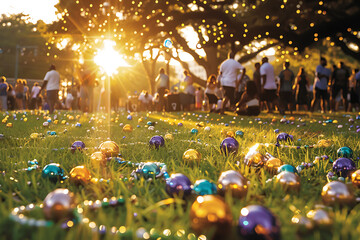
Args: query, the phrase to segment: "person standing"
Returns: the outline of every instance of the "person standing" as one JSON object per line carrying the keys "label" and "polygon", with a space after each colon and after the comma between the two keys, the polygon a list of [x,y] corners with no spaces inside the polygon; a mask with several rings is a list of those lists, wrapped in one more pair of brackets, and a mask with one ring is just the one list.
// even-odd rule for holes
{"label": "person standing", "polygon": [[28,109],[29,92],[29,87],[27,86],[27,82],[25,78],[24,80],[23,78],[22,83],[24,87],[23,101],[23,105],[24,109]]}
{"label": "person standing", "polygon": [[155,81],[157,84],[157,91],[159,95],[159,107],[161,112],[164,109],[162,108],[166,108],[165,104],[165,100],[164,96],[167,91],[169,91],[169,79],[168,75],[165,74],[165,72],[164,68],[160,68],[159,73],[159,74],[155,80]]}
{"label": "person standing", "polygon": [[24,86],[22,80],[23,79],[17,79],[17,81],[15,87],[16,105],[18,110],[23,110],[23,104],[24,90]]}
{"label": "person standing", "polygon": [[317,66],[316,69],[314,85],[314,95],[313,99],[311,103],[311,112],[313,112],[316,104],[321,97],[321,109],[324,114],[326,111],[326,102],[328,102],[328,92],[327,90],[328,86],[328,82],[330,78],[331,74],[331,70],[327,68],[326,69],[327,61],[324,57],[321,57],[320,61],[320,65]]}
{"label": "person standing", "polygon": [[308,109],[308,92],[307,88],[309,87],[309,81],[306,74],[304,67],[301,67],[297,75],[295,85],[294,83],[293,89],[295,90],[296,96],[296,109],[298,112],[301,105],[304,106],[304,110],[307,111]]}
{"label": "person standing", "polygon": [[280,82],[279,92],[280,102],[280,112],[281,114],[285,114],[286,105],[290,113],[291,114],[292,114],[293,102],[293,97],[294,99],[293,92],[293,88],[295,76],[293,72],[289,69],[290,65],[290,61],[286,61],[285,63],[284,61],[283,67],[284,69],[280,72],[279,76]]}
{"label": "person standing", "polygon": [[350,103],[348,109],[349,112],[352,112],[352,110],[355,106],[356,109],[358,109],[359,103],[359,98],[358,94],[356,90],[357,89],[357,85],[356,74],[358,73],[359,69],[354,69],[352,70],[352,74],[349,78],[349,83],[350,99]]}
{"label": "person standing", "polygon": [[7,97],[8,103],[8,109],[13,110],[15,110],[16,101],[15,98],[16,94],[14,88],[10,83],[9,85]]}
{"label": "person standing", "polygon": [[[228,102],[230,101],[230,108],[233,108],[235,104],[235,92],[243,78],[245,76],[246,70],[238,61],[234,60],[235,54],[234,52],[229,52],[228,57],[228,59],[223,62],[220,66],[220,70],[219,79],[224,92],[223,106],[222,107],[221,114],[224,114],[225,108]],[[238,74],[240,70],[242,70],[242,74],[240,78],[238,78]]]}
{"label": "person standing", "polygon": [[193,85],[193,80],[191,76],[188,71],[189,70],[184,70],[183,75],[184,73],[184,79],[183,81],[186,85],[184,92],[185,93],[189,95],[186,97],[186,101],[183,102],[184,106],[190,110],[192,110],[194,109],[195,101],[195,92],[196,90],[194,86]]}
{"label": "person standing", "polygon": [[273,109],[273,105],[278,107],[278,105],[277,86],[275,81],[275,77],[274,68],[268,61],[268,57],[264,57],[262,60],[262,64],[260,68],[260,73],[262,81],[262,99],[264,100],[268,110],[268,113],[272,113]]}
{"label": "person standing", "polygon": [[58,71],[56,71],[56,67],[52,64],[49,69],[44,78],[44,82],[39,93],[38,92],[38,96],[42,90],[46,88],[47,98],[47,102],[49,106],[49,111],[51,115],[55,109],[55,105],[58,101],[58,95],[60,84],[60,75]]}
{"label": "person standing", "polygon": [[[94,70],[90,69],[91,68],[87,65],[89,64],[84,64],[81,74],[80,79],[80,100],[81,110],[84,112],[91,112],[94,110],[93,108],[94,96],[93,98],[94,92],[95,80],[96,76]],[[114,81],[110,82],[113,83]]]}
{"label": "person standing", "polygon": [[0,79],[0,95],[1,107],[2,111],[7,111],[8,109],[7,100],[7,96],[9,87],[7,83],[6,82],[6,78],[3,76],[1,76]]}
{"label": "person standing", "polygon": [[347,97],[349,88],[349,82],[348,80],[350,76],[349,72],[346,68],[343,62],[339,62],[337,68],[335,68],[333,74],[332,72],[331,85],[332,89],[331,100],[331,110],[333,111],[337,110],[335,108],[335,99],[339,92],[342,90],[342,96],[344,103],[344,108],[346,112],[347,110],[348,101]]}
{"label": "person standing", "polygon": [[39,93],[41,89],[41,88],[38,83],[39,82],[35,82],[33,86],[31,91],[30,108],[32,110],[37,109],[42,105],[41,102],[41,96],[40,98]]}

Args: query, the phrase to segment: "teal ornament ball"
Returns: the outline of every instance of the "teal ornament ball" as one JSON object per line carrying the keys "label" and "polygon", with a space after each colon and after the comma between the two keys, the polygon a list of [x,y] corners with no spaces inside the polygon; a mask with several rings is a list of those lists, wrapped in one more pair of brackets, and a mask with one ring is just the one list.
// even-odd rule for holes
{"label": "teal ornament ball", "polygon": [[244,132],[239,130],[235,132],[235,135],[241,137],[243,137],[244,136]]}
{"label": "teal ornament ball", "polygon": [[197,134],[198,133],[198,129],[193,128],[192,130],[191,128],[191,134]]}
{"label": "teal ornament ball", "polygon": [[208,181],[208,180],[203,179],[201,180],[197,180],[194,185],[193,188],[194,192],[198,195],[212,195],[217,193],[217,188],[215,184]]}
{"label": "teal ornament ball", "polygon": [[291,172],[295,174],[299,174],[298,173],[297,169],[293,166],[288,164],[285,164],[281,166],[278,169],[278,174],[284,171]]}
{"label": "teal ornament ball", "polygon": [[353,157],[353,150],[351,148],[344,146],[346,147],[342,147],[337,150],[337,156],[340,157],[352,159]]}
{"label": "teal ornament ball", "polygon": [[63,180],[67,177],[65,177],[64,171],[60,166],[60,164],[56,163],[52,163],[45,166],[42,171],[42,177],[46,179],[48,179],[53,182],[55,182]]}
{"label": "teal ornament ball", "polygon": [[154,178],[160,173],[160,169],[155,163],[149,162],[147,164],[146,162],[143,166],[139,167],[139,168],[136,172],[140,174],[144,179],[149,179]]}

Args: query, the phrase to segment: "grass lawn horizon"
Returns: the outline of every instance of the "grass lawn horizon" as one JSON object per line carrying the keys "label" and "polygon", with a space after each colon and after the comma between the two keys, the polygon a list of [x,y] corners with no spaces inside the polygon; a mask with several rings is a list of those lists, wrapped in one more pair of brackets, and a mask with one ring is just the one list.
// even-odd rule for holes
{"label": "grass lawn horizon", "polygon": [[[312,163],[316,156],[328,155],[334,162],[337,158],[337,151],[340,147],[349,146],[354,152],[353,158],[357,169],[360,149],[358,128],[360,124],[356,113],[310,114],[301,112],[285,118],[277,114],[267,114],[263,113],[256,117],[211,114],[200,112],[131,113],[131,120],[126,111],[112,112],[110,120],[105,113],[87,114],[75,111],[59,111],[51,115],[32,111],[1,113],[3,122],[0,126],[0,170],[2,174],[0,178],[0,239],[7,239],[150,239],[156,239],[154,232],[158,232],[165,239],[197,239],[190,226],[190,209],[197,196],[193,194],[185,200],[178,198],[172,200],[165,190],[166,183],[163,179],[143,180],[128,180],[135,167],[119,164],[115,161],[108,161],[106,166],[95,166],[90,159],[91,154],[97,151],[100,144],[105,141],[112,140],[118,144],[122,158],[133,163],[146,162],[160,162],[166,164],[168,174],[181,173],[187,176],[193,185],[196,180],[205,179],[216,184],[221,173],[228,170],[236,170],[249,180],[247,196],[238,199],[226,193],[224,200],[230,208],[232,216],[232,231],[227,239],[242,239],[237,231],[237,227],[241,208],[251,205],[260,205],[269,209],[279,222],[282,239],[357,239],[360,234],[360,222],[359,205],[328,207],[322,202],[321,193],[323,187],[327,182],[326,174],[332,170],[332,163],[326,160],[320,160],[312,167],[302,170],[299,174],[301,187],[299,191],[285,191],[275,180],[268,181],[275,176],[263,167],[257,168],[246,166],[244,159],[250,148],[259,143],[258,151],[264,155],[268,153],[279,159],[286,164],[297,166],[303,162]],[[62,229],[59,223],[49,227],[26,226],[15,222],[9,218],[12,208],[32,204],[41,204],[46,196],[56,188],[66,188],[73,192],[78,205],[86,200],[92,201],[121,196],[126,201],[123,205],[116,207],[104,207],[95,211],[84,208],[82,223],[76,224],[68,230]],[[82,165],[86,167],[94,178],[111,179],[107,182],[76,184],[68,180],[54,183],[42,177],[41,172],[44,166],[51,163],[59,163],[68,177],[72,168]],[[314,224],[311,229],[302,229],[292,221],[294,215],[306,216],[308,212],[317,208],[326,210],[331,222]],[[237,131],[243,131],[243,136],[233,136],[239,143],[238,153],[229,157],[220,152],[220,145],[227,132],[231,135]],[[183,153],[189,149],[196,149],[202,156],[200,163],[190,164],[183,161]],[[276,130],[293,135],[295,140],[280,147],[275,146],[277,134]],[[165,146],[158,149],[149,148],[149,139],[158,134],[165,137],[166,133]],[[70,147],[74,141],[83,141],[87,147],[82,151],[71,152]],[[45,219],[41,209],[34,209],[24,215],[37,219]],[[122,238],[111,233],[111,226],[116,226],[117,230],[126,228],[128,234]],[[95,225],[104,225],[107,229],[106,235],[102,236],[90,228]],[[39,164],[39,169],[31,171],[21,171],[29,167],[27,162],[36,159]],[[328,147],[320,147],[316,144],[322,139],[331,140],[332,144]],[[351,184],[351,179],[346,179],[356,196],[360,196],[359,190]],[[130,124],[134,129],[130,132],[122,131],[125,124]],[[34,137],[33,133],[40,133],[44,136]],[[51,118],[47,127],[42,124],[47,121]],[[190,131],[194,128],[199,131],[195,134]],[[153,128],[148,123],[153,122]]]}

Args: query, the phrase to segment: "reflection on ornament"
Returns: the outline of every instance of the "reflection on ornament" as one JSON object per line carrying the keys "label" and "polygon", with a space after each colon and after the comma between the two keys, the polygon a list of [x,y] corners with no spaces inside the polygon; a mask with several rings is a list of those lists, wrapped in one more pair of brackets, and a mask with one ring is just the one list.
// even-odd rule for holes
{"label": "reflection on ornament", "polygon": [[64,171],[60,166],[60,164],[56,163],[52,163],[45,166],[42,171],[42,177],[48,179],[53,182],[56,182],[60,180],[60,181],[65,179]]}
{"label": "reflection on ornament", "polygon": [[341,182],[337,181],[327,183],[323,188],[321,194],[323,202],[327,205],[353,205],[355,202],[355,197],[353,193],[347,186],[347,185]]}
{"label": "reflection on ornament", "polygon": [[202,157],[201,155],[197,150],[193,149],[189,149],[185,151],[182,158],[183,158],[184,163],[195,163],[193,162],[199,163]]}
{"label": "reflection on ornament", "polygon": [[89,183],[91,179],[91,175],[87,168],[84,166],[76,166],[70,171],[69,176],[70,181],[74,182],[76,184],[85,184]]}
{"label": "reflection on ornament", "polygon": [[106,157],[114,157],[118,155],[120,150],[118,145],[113,141],[106,141],[102,143],[101,143],[99,147],[102,153],[105,154]]}
{"label": "reflection on ornament", "polygon": [[332,225],[333,221],[332,220],[329,216],[327,212],[321,209],[315,209],[317,210],[312,210],[307,213],[307,217],[311,220],[312,220],[314,224],[318,226],[325,227]]}
{"label": "reflection on ornament", "polygon": [[351,179],[352,183],[357,187],[360,187],[360,170],[356,170],[353,174],[352,172]]}
{"label": "reflection on ornament", "polygon": [[353,157],[353,150],[351,148],[347,147],[342,147],[338,149],[337,152],[337,156],[341,158],[347,158],[352,159]]}
{"label": "reflection on ornament", "polygon": [[278,170],[279,167],[283,165],[283,163],[280,159],[272,157],[268,159],[265,164],[265,169],[269,172],[273,174],[276,174]]}
{"label": "reflection on ornament", "polygon": [[190,225],[197,235],[204,234],[211,239],[224,239],[231,232],[232,220],[232,216],[230,207],[226,203],[222,198],[216,196],[210,195],[204,196],[198,196],[195,202],[192,204],[190,212]]}
{"label": "reflection on ornament", "polygon": [[71,146],[71,150],[73,154],[76,150],[82,151],[85,147],[85,143],[84,143],[81,141],[75,141]]}
{"label": "reflection on ornament", "polygon": [[225,155],[236,154],[237,154],[238,148],[239,148],[239,144],[237,140],[231,137],[226,137],[221,143],[220,148],[221,152],[225,154]]}
{"label": "reflection on ornament", "polygon": [[203,180],[197,180],[194,184],[193,188],[194,192],[198,195],[210,195],[215,194],[217,193],[217,189],[215,184],[207,180],[201,179]]}
{"label": "reflection on ornament", "polygon": [[62,188],[54,190],[47,195],[43,202],[44,208],[43,206],[43,211],[46,219],[51,220],[57,221],[65,219],[69,219],[73,218],[73,211],[76,206],[74,194],[67,189],[60,189]]}
{"label": "reflection on ornament", "polygon": [[99,151],[100,152],[94,152],[90,157],[91,162],[94,167],[97,167],[106,165],[106,157],[103,153]]}
{"label": "reflection on ornament", "polygon": [[282,184],[281,185],[285,191],[299,191],[300,189],[300,180],[299,176],[291,172],[285,171],[282,172],[276,176],[276,182],[280,184]]}
{"label": "reflection on ornament", "polygon": [[151,148],[152,147],[156,147],[154,148],[159,149],[159,147],[161,147],[165,146],[165,141],[163,137],[161,136],[154,136],[150,139],[149,143]]}
{"label": "reflection on ornament", "polygon": [[227,193],[225,192],[231,192],[232,196],[237,198],[241,198],[246,196],[248,189],[247,180],[243,175],[236,171],[232,170],[227,170],[229,171],[222,172],[218,180],[217,185],[219,194],[224,195]]}
{"label": "reflection on ornament", "polygon": [[352,173],[356,170],[356,166],[353,160],[352,160],[348,158],[338,158],[333,164],[333,172],[336,173],[337,176],[347,178],[345,177],[350,177]]}
{"label": "reflection on ornament", "polygon": [[249,166],[255,167],[259,167],[263,165],[265,161],[265,159],[263,155],[257,151],[259,144],[257,143],[249,149],[249,151],[244,158],[244,163]]}
{"label": "reflection on ornament", "polygon": [[177,196],[181,198],[184,198],[190,195],[191,194],[192,186],[192,185],[188,177],[182,174],[178,173],[176,174],[172,174],[166,181],[166,191],[171,197]]}
{"label": "reflection on ornament", "polygon": [[171,39],[168,38],[164,40],[164,47],[169,48],[171,48],[173,44],[171,40]]}

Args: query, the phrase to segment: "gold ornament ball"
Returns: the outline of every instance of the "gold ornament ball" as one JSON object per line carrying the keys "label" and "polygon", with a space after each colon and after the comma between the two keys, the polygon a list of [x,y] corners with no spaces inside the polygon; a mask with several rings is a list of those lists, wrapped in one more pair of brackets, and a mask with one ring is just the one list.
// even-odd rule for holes
{"label": "gold ornament ball", "polygon": [[123,128],[123,131],[126,132],[132,132],[133,131],[133,127],[129,124],[125,124]]}
{"label": "gold ornament ball", "polygon": [[232,216],[230,208],[222,198],[212,195],[207,195],[203,196],[199,196],[191,206],[190,215],[190,221],[191,227],[197,235],[204,234],[211,239],[222,239],[231,232],[232,222]]}
{"label": "gold ornament ball", "polygon": [[329,147],[333,144],[332,140],[328,139],[322,139],[318,141],[317,145],[320,147]]}
{"label": "gold ornament ball", "polygon": [[118,145],[113,141],[106,141],[102,143],[101,143],[99,147],[102,153],[107,157],[117,156],[118,155],[120,150]]}
{"label": "gold ornament ball", "polygon": [[230,137],[235,138],[235,133],[232,131],[227,131],[226,136],[226,137]]}
{"label": "gold ornament ball", "polygon": [[299,176],[291,172],[284,171],[282,172],[276,176],[276,182],[280,184],[286,192],[287,191],[299,191],[300,189],[300,180]]}
{"label": "gold ornament ball", "polygon": [[164,138],[166,139],[164,140],[173,140],[173,135],[170,133],[166,133],[168,134],[165,134]]}
{"label": "gold ornament ball", "polygon": [[256,151],[247,154],[244,159],[244,163],[248,165],[249,166],[255,167],[259,167],[263,166],[263,165],[265,161],[264,155]]}
{"label": "gold ornament ball", "polygon": [[195,125],[198,127],[204,127],[205,126],[204,122],[200,122]]}
{"label": "gold ornament ball", "polygon": [[71,181],[77,184],[85,184],[89,183],[91,179],[91,175],[87,168],[84,166],[76,166],[70,171],[69,176],[70,181]]}
{"label": "gold ornament ball", "polygon": [[46,197],[43,202],[43,211],[46,219],[51,220],[58,221],[64,219],[71,219],[73,216],[73,211],[76,207],[75,198],[74,194],[67,189],[57,189],[49,193]]}
{"label": "gold ornament ball", "polygon": [[276,174],[278,170],[278,168],[284,164],[280,159],[272,157],[273,158],[268,159],[265,164],[265,169],[269,172],[273,174]]}
{"label": "gold ornament ball", "polygon": [[94,152],[90,157],[91,162],[93,166],[98,167],[98,166],[102,166],[106,165],[106,157],[102,152],[98,151],[99,152]]}
{"label": "gold ornament ball", "polygon": [[360,187],[360,170],[356,170],[353,174],[352,172],[351,179],[352,183],[357,187]]}
{"label": "gold ornament ball", "polygon": [[316,226],[325,227],[332,225],[333,222],[329,215],[325,210],[321,209],[314,209],[316,210],[311,210],[307,213],[307,217],[311,220],[313,221],[313,222]]}
{"label": "gold ornament ball", "polygon": [[199,163],[202,157],[200,153],[197,150],[193,149],[189,149],[185,151],[183,155],[183,159],[184,163],[195,163],[193,162]]}
{"label": "gold ornament ball", "polygon": [[30,137],[31,139],[35,139],[39,138],[39,133],[31,133]]}
{"label": "gold ornament ball", "polygon": [[238,198],[246,197],[248,189],[247,180],[243,175],[238,172],[233,170],[229,170],[229,171],[222,172],[218,180],[217,185],[218,191],[220,195],[225,195],[227,191],[228,192],[231,192],[232,196]]}
{"label": "gold ornament ball", "polygon": [[353,205],[355,202],[355,197],[353,193],[348,187],[347,185],[341,182],[337,181],[333,181],[328,183],[323,187],[321,195],[322,197],[323,202],[327,205]]}
{"label": "gold ornament ball", "polygon": [[6,127],[11,128],[13,127],[13,123],[8,123],[7,122]]}

